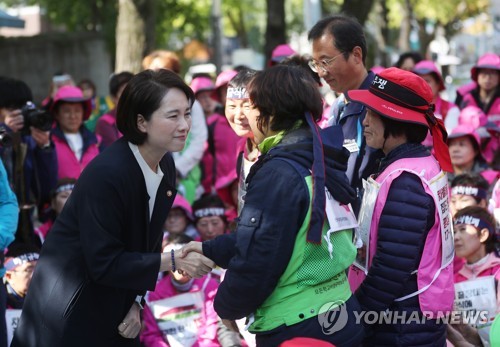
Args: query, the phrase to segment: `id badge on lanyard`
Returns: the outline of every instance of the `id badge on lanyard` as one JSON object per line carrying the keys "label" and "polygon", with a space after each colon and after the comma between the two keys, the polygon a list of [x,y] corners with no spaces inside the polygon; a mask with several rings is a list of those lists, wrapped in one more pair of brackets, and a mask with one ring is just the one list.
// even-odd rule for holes
{"label": "id badge on lanyard", "polygon": [[325,209],[330,228],[330,231],[334,232],[359,227],[354,213],[350,204],[346,205],[342,205],[337,201],[333,197],[325,187],[326,200],[326,204]]}
{"label": "id badge on lanyard", "polygon": [[333,243],[331,239],[332,234],[338,231],[356,228],[358,225],[355,215],[350,204],[346,205],[342,205],[337,201],[333,197],[325,187],[326,202],[325,209],[330,228],[327,233],[323,237],[327,243],[328,247],[329,254],[331,259],[333,259]]}
{"label": "id badge on lanyard", "polygon": [[364,192],[359,214],[358,219],[359,226],[356,232],[354,243],[357,249],[357,253],[354,265],[362,270],[366,275],[368,272],[368,268],[370,256],[370,228],[375,207],[376,200],[381,186],[371,177],[367,180],[363,180],[363,184]]}

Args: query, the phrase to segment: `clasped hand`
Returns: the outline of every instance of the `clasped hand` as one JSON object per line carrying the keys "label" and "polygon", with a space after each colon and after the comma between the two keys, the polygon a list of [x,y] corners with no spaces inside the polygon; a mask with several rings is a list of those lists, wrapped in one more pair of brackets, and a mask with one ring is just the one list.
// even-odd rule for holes
{"label": "clasped hand", "polygon": [[213,261],[203,255],[202,246],[202,242],[196,242],[192,241],[179,250],[175,251],[174,255],[175,257],[175,262],[177,271],[194,278],[200,278],[211,272],[215,265]]}

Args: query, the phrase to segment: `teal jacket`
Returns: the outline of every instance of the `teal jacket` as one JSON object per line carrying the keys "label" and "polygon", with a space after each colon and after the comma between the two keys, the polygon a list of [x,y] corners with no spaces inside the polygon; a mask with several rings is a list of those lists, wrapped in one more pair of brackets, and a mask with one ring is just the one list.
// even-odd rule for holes
{"label": "teal jacket", "polygon": [[[6,171],[2,162],[0,160],[0,217],[1,215],[0,224],[0,251],[3,251],[14,239],[18,223],[18,219],[19,209],[16,197],[9,185]],[[0,270],[0,277],[6,273],[2,263],[2,267]]]}

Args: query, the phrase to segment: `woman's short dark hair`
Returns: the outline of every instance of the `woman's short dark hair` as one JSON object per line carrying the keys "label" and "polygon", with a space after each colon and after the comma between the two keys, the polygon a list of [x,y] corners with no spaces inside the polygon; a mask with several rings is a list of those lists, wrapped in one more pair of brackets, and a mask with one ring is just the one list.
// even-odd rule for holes
{"label": "woman's short dark hair", "polygon": [[[462,216],[467,215],[480,219],[487,223],[491,227],[489,231],[489,235],[487,239],[484,243],[487,254],[488,253],[494,252],[496,248],[496,243],[498,242],[496,232],[496,221],[494,217],[489,213],[487,209],[479,206],[468,206],[464,208],[459,210],[458,210],[454,218],[457,219]],[[479,229],[478,231],[478,237],[479,235]]]}
{"label": "woman's short dark hair", "polygon": [[92,97],[95,97],[96,95],[97,89],[95,84],[92,80],[88,79],[84,79],[80,81],[77,86],[83,91],[83,88],[84,90],[86,86],[93,90],[93,94],[92,92]]}
{"label": "woman's short dark hair", "polygon": [[112,74],[109,81],[109,91],[111,95],[116,97],[121,86],[128,83],[131,80],[134,75],[133,73],[127,71],[123,71],[123,72]]}
{"label": "woman's short dark hair", "polygon": [[184,93],[189,101],[191,107],[195,98],[192,89],[174,72],[166,69],[161,69],[157,71],[149,70],[143,71],[137,74],[129,81],[122,94],[118,103],[117,112],[117,127],[127,140],[134,144],[139,145],[145,142],[148,135],[137,128],[137,119],[139,114],[143,116],[145,120],[149,120],[154,112],[159,108],[162,100],[169,90],[173,88],[178,88]]}
{"label": "woman's short dark hair", "polygon": [[321,85],[321,80],[318,74],[319,73],[314,72],[309,66],[309,61],[311,60],[311,56],[307,55],[303,55],[295,54],[294,55],[287,57],[286,58],[282,60],[280,64],[287,65],[299,66],[305,69],[317,83],[320,87]]}
{"label": "woman's short dark hair", "polygon": [[[193,214],[195,217],[195,223],[201,218],[196,217],[196,211],[212,207],[225,209],[225,205],[222,199],[216,194],[206,194],[193,202],[192,207]],[[227,222],[228,223],[226,215],[221,215],[220,217],[227,226]]]}
{"label": "woman's short dark hair", "polygon": [[[316,122],[322,118],[323,108],[322,98],[318,88],[318,86],[309,73],[299,66],[291,66],[279,64],[263,71],[258,72],[247,87],[251,101],[255,107],[259,110],[260,114],[257,120],[257,126],[261,130],[269,126],[271,131],[278,131],[291,129],[295,125],[298,120],[305,120],[305,112],[310,112]],[[270,123],[271,117],[273,117],[272,123]]]}
{"label": "woman's short dark hair", "polygon": [[398,59],[394,65],[395,67],[400,68],[403,64],[405,60],[409,58],[412,59],[415,64],[416,64],[424,59],[423,58],[422,56],[419,52],[413,51],[409,51],[401,54],[398,58]]}
{"label": "woman's short dark hair", "polygon": [[228,82],[228,87],[237,88],[246,88],[248,84],[251,80],[257,73],[257,71],[249,68],[244,68],[246,69],[242,69]]}
{"label": "woman's short dark hair", "polygon": [[172,244],[186,244],[192,241],[194,241],[194,239],[189,236],[185,234],[176,234],[170,233],[167,237],[167,243]]}
{"label": "woman's short dark hair", "polygon": [[341,14],[328,16],[317,22],[309,32],[308,37],[309,40],[316,40],[326,33],[328,33],[332,35],[334,39],[333,46],[339,51],[344,53],[344,58],[347,59],[349,55],[356,46],[360,47],[362,51],[362,60],[364,65],[367,54],[367,48],[365,36],[362,26],[356,18]]}
{"label": "woman's short dark hair", "polygon": [[[450,184],[451,188],[458,186],[469,186],[479,188],[487,192],[491,186],[486,179],[479,173],[475,173],[467,172],[454,177]],[[478,197],[473,197],[478,205],[481,202],[482,198]]]}
{"label": "woman's short dark hair", "polygon": [[402,135],[406,135],[407,142],[412,143],[422,143],[425,139],[428,133],[428,129],[425,125],[398,121],[381,115],[381,120],[384,125],[384,135],[386,138],[390,135],[397,137]]}

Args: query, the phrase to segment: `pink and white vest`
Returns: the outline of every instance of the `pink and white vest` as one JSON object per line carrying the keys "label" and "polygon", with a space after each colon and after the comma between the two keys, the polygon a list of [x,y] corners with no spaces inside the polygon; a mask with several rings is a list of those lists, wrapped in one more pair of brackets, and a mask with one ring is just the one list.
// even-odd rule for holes
{"label": "pink and white vest", "polygon": [[63,140],[56,136],[52,136],[52,140],[55,146],[58,166],[58,179],[65,178],[73,178],[77,179],[87,164],[99,154],[99,150],[97,144],[92,144],[88,147],[86,149],[82,156],[81,160],[79,161],[68,144]]}
{"label": "pink and white vest", "polygon": [[[419,158],[406,158],[398,160],[388,166],[375,180],[370,177],[368,183],[379,188],[375,199],[363,199],[363,204],[369,205],[374,210],[369,224],[368,269],[371,265],[377,246],[378,224],[393,180],[400,176],[404,172],[411,172],[420,178],[426,193],[432,196],[436,205],[435,222],[427,236],[417,273],[418,291],[404,297],[395,300],[402,301],[414,296],[419,295],[420,310],[430,318],[436,318],[438,313],[440,317],[442,312],[451,311],[453,307],[454,294],[453,285],[453,267],[452,263],[454,255],[453,236],[451,218],[449,211],[447,176],[440,168],[433,156]],[[349,280],[353,293],[364,280],[366,276],[365,272],[356,267],[352,266],[349,272]]]}

